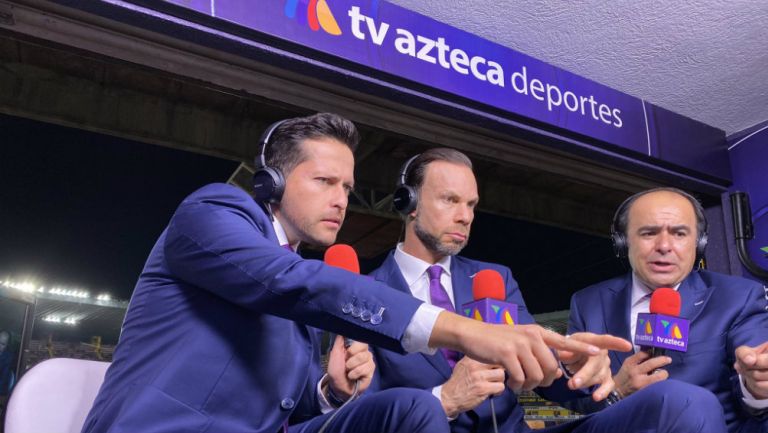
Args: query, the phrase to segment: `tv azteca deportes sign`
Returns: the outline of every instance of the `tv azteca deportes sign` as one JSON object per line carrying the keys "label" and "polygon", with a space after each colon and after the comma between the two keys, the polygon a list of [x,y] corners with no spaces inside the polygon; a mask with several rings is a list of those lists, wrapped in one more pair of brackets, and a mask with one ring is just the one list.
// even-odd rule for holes
{"label": "tv azteca deportes sign", "polygon": [[171,0],[176,4],[333,55],[386,73],[525,117],[603,140],[648,155],[649,151],[646,123],[642,101],[484,39],[387,2],[351,0],[273,0],[261,2],[242,0]]}
{"label": "tv azteca deportes sign", "polygon": [[549,112],[562,107],[570,111],[620,129],[623,125],[620,108],[612,108],[607,104],[596,101],[594,95],[580,95],[572,90],[562,90],[558,84],[543,81],[541,78],[529,78],[526,64],[518,65],[519,69],[509,75],[505,71],[500,61],[485,58],[482,54],[451,46],[444,37],[432,38],[418,34],[403,28],[393,28],[389,23],[364,15],[358,6],[354,6],[347,12],[350,19],[350,30],[354,37],[362,41],[367,40],[381,47],[384,43],[391,42],[398,53],[409,56],[432,65],[436,65],[442,68],[500,88],[510,87],[519,94],[529,96],[544,105]]}

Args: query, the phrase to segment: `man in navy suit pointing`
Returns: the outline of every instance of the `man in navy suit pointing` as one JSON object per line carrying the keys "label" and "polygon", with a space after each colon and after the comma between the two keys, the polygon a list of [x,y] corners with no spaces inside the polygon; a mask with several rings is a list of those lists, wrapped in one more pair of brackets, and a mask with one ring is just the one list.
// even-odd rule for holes
{"label": "man in navy suit pointing", "polygon": [[[85,433],[235,432],[264,433],[314,433],[326,426],[328,432],[440,432],[449,429],[439,404],[430,394],[409,388],[365,395],[339,410],[332,410],[351,398],[352,384],[359,378],[365,386],[371,370],[362,348],[336,352],[347,360],[345,368],[331,368],[327,378],[320,373],[318,328],[400,352],[433,352],[438,346],[466,352],[510,371],[510,383],[547,383],[561,373],[550,353],[533,353],[522,331],[479,323],[434,307],[376,281],[299,256],[294,252],[301,242],[325,246],[334,243],[347,209],[349,192],[354,187],[354,153],[359,137],[354,124],[338,115],[324,113],[275,123],[261,136],[252,196],[234,186],[210,184],[189,195],[179,206],[152,249],[133,293],[113,360],[83,429]],[[597,345],[568,340],[553,333],[540,332],[539,338],[558,348],[588,354],[601,352]],[[361,316],[349,313],[346,304],[366,305],[377,314]]]}

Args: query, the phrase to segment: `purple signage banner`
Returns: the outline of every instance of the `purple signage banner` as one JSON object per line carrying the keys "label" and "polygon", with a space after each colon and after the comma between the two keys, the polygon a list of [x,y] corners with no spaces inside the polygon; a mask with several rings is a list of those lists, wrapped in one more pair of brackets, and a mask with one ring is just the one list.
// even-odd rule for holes
{"label": "purple signage banner", "polygon": [[[652,105],[633,97],[492,42],[388,2],[353,0],[291,0],[254,2],[250,0],[167,0],[167,2],[307,47],[408,80],[611,144],[644,155],[661,159],[723,179],[730,179],[724,132]],[[696,137],[697,141],[678,142],[686,136]]]}
{"label": "purple signage banner", "polygon": [[487,323],[513,325],[518,323],[518,310],[517,305],[493,299],[487,298],[465,304],[461,307],[461,314],[467,317]]}
{"label": "purple signage banner", "polygon": [[686,352],[689,333],[689,321],[678,317],[657,314],[639,313],[637,319],[634,340],[635,344],[642,347],[654,347],[673,350],[682,352]]}

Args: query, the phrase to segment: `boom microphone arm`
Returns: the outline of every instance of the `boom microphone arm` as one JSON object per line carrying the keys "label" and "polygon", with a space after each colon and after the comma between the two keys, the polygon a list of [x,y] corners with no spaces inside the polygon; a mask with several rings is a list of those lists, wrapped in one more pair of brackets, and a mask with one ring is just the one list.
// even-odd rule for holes
{"label": "boom microphone arm", "polygon": [[751,212],[749,200],[747,193],[738,191],[730,194],[731,205],[733,220],[734,232],[738,253],[740,260],[750,273],[764,280],[768,280],[768,271],[756,264],[749,255],[747,249],[746,241],[754,238],[754,228],[751,219]]}

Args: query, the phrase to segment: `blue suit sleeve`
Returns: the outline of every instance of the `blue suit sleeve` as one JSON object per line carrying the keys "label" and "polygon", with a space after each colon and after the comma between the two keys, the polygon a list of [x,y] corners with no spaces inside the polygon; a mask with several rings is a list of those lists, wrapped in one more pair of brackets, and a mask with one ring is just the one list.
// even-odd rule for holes
{"label": "blue suit sleeve", "polygon": [[[282,248],[264,235],[270,222],[265,216],[255,215],[253,209],[257,207],[245,193],[223,192],[221,188],[213,193],[193,195],[182,203],[170,222],[166,233],[163,251],[170,270],[185,283],[211,292],[233,303],[262,314],[270,314],[351,337],[397,351],[403,351],[400,341],[408,324],[421,302],[371,279],[327,266],[318,260],[305,260],[296,254]],[[385,307],[382,323],[375,325],[343,313],[342,306],[348,302],[363,303],[375,311]]]}
{"label": "blue suit sleeve", "polygon": [[[735,350],[742,345],[753,347],[765,343],[768,339],[768,308],[765,291],[762,285],[755,283],[749,287],[748,294],[737,318],[728,333],[727,348],[729,356],[728,364],[733,364],[735,360]],[[743,400],[739,375],[734,370],[731,378],[732,390],[745,413],[764,420],[768,414],[768,410],[757,410],[746,405]]]}

